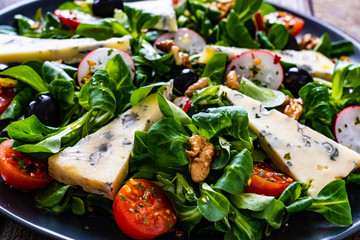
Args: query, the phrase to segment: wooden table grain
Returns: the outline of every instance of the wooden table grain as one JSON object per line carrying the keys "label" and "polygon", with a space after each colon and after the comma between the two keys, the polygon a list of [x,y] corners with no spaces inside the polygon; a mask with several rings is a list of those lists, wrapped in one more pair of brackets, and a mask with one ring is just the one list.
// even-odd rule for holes
{"label": "wooden table grain", "polygon": [[[358,14],[360,10],[360,0],[343,0],[345,1],[332,0],[268,0],[269,2],[278,3],[282,5],[310,15],[313,15],[335,26],[360,41],[360,21],[358,17]],[[0,240],[16,240],[20,239],[35,240],[46,240],[48,238],[24,227],[19,224],[0,215]],[[10,5],[22,1],[20,0],[0,0],[0,10]],[[360,232],[345,239],[347,240],[360,240]]]}

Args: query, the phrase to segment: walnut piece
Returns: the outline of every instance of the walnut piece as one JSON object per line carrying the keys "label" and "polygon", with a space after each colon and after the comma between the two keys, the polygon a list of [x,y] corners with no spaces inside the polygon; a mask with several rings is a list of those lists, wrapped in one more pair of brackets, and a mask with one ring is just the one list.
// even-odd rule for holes
{"label": "walnut piece", "polygon": [[176,45],[174,41],[172,40],[165,40],[163,41],[159,42],[161,43],[156,43],[156,48],[157,48],[162,51],[166,53],[170,53],[171,51],[172,46],[175,46]]}
{"label": "walnut piece", "polygon": [[186,68],[190,68],[191,66],[189,57],[185,52],[184,54],[182,50],[179,46],[175,45],[173,47],[172,45],[171,51],[173,54],[175,60],[175,64],[179,66],[182,66]]}
{"label": "walnut piece", "polygon": [[212,157],[214,153],[215,148],[213,144],[209,142],[209,140],[202,136],[196,135],[189,138],[189,140],[191,147],[191,151],[186,150],[186,154],[187,154],[190,161],[189,168],[190,173],[191,177],[194,182],[199,182],[204,181],[210,172],[210,165],[212,161]]}
{"label": "walnut piece", "polygon": [[195,91],[200,90],[206,87],[207,85],[208,87],[208,83],[209,83],[207,78],[200,78],[197,82],[190,86],[188,88],[185,92],[185,96],[190,97],[192,96]]}
{"label": "walnut piece", "polygon": [[[341,61],[343,61],[350,62],[350,58],[346,56],[342,56],[338,59]],[[335,62],[336,64],[336,59]]]}
{"label": "walnut piece", "polygon": [[310,50],[314,49],[319,42],[320,42],[320,38],[312,35],[313,34],[308,33],[304,35],[299,45],[299,49],[302,50]]}
{"label": "walnut piece", "polygon": [[35,22],[29,27],[32,29],[42,30],[43,28],[40,22]]}
{"label": "walnut piece", "polygon": [[13,88],[17,86],[18,84],[17,80],[5,77],[0,77],[0,92],[2,88]]}
{"label": "walnut piece", "polygon": [[303,103],[301,98],[296,98],[298,99],[292,98],[291,98],[287,95],[284,103],[280,106],[279,110],[289,117],[294,119],[297,120],[299,119],[303,111]]}
{"label": "walnut piece", "polygon": [[221,19],[227,16],[231,9],[232,9],[234,2],[233,0],[221,0],[218,2],[213,2],[210,4],[207,5],[212,9],[220,12],[220,19]]}
{"label": "walnut piece", "polygon": [[207,140],[206,138],[198,135],[197,135],[190,137],[189,140],[191,148],[191,151],[186,150],[187,155],[191,157],[195,157],[196,156],[200,153],[201,149],[201,148]]}
{"label": "walnut piece", "polygon": [[178,45],[177,46],[173,40],[165,40],[158,43],[157,42],[156,47],[160,50],[166,53],[168,53],[172,52],[173,54],[176,65],[185,67],[186,68],[190,68],[191,66],[190,60],[188,54],[184,53],[181,48]]}
{"label": "walnut piece", "polygon": [[239,81],[238,80],[236,72],[233,70],[231,71],[230,71],[226,77],[226,86],[227,86],[232,89],[237,90],[239,89],[240,85]]}

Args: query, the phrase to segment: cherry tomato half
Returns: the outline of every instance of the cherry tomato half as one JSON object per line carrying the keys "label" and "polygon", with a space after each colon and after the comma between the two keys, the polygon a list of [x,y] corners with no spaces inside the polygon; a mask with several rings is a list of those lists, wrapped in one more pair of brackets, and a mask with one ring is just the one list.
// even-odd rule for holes
{"label": "cherry tomato half", "polygon": [[254,193],[269,196],[279,197],[289,184],[293,182],[293,179],[286,175],[279,172],[268,165],[269,164],[258,162],[254,162],[253,173],[250,186],[245,189],[246,192]]}
{"label": "cherry tomato half", "polygon": [[41,160],[35,160],[28,157],[24,157],[20,152],[14,151],[11,147],[13,140],[9,139],[0,144],[0,172],[3,179],[10,185],[20,190],[31,190],[38,189],[48,184],[52,180],[47,171],[47,161]]}
{"label": "cherry tomato half", "polygon": [[9,106],[15,95],[14,90],[13,88],[3,88],[1,89],[0,90],[0,114],[2,114],[8,106]]}
{"label": "cherry tomato half", "polygon": [[289,33],[295,37],[296,36],[302,31],[304,24],[304,20],[293,15],[289,13],[280,11],[277,11],[264,16],[263,20],[266,27],[266,22],[269,22],[270,24],[277,23],[284,24],[287,29]]}
{"label": "cherry tomato half", "polygon": [[142,179],[130,179],[120,190],[116,196],[113,205],[113,210],[115,219],[120,229],[127,235],[136,239],[152,239],[166,232],[173,227],[176,221],[176,211],[170,200],[164,191],[160,187],[148,180]]}

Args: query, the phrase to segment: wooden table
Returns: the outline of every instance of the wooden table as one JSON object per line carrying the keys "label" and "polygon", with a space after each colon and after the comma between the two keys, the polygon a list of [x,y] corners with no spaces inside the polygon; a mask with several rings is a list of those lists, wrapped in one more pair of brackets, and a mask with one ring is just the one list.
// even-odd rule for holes
{"label": "wooden table", "polygon": [[[341,29],[356,39],[360,41],[360,21],[358,17],[358,14],[360,10],[360,0],[346,0],[346,1],[330,0],[269,0],[269,2],[278,3],[290,8],[295,9],[301,12],[309,14],[317,17]],[[48,239],[22,226],[15,222],[0,216],[0,239],[5,240],[25,239],[32,240],[43,240]],[[0,0],[0,9],[12,4],[22,0]],[[360,240],[360,232],[346,239],[347,240]]]}

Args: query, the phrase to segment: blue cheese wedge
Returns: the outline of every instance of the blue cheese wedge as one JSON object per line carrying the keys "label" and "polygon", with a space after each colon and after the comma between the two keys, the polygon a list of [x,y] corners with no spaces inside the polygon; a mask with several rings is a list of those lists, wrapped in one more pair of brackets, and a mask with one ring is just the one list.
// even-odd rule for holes
{"label": "blue cheese wedge", "polygon": [[160,21],[154,26],[155,29],[169,31],[177,31],[178,28],[177,23],[176,16],[172,2],[172,0],[146,0],[144,1],[129,1],[125,3],[127,5],[134,8],[144,10],[142,11],[150,13],[161,16],[160,17]]}
{"label": "blue cheese wedge", "polygon": [[0,34],[0,63],[23,62],[30,60],[49,61],[58,60],[62,60],[67,64],[79,63],[84,56],[91,51],[98,48],[103,47],[115,48],[126,51],[130,53],[131,49],[130,44],[130,37],[126,36],[121,38],[113,38],[103,41],[97,41],[91,38],[71,39],[41,39],[12,35]]}
{"label": "blue cheese wedge", "polygon": [[261,103],[236,91],[221,85],[220,91],[228,96],[227,97],[233,105],[245,107],[248,111],[249,123],[249,127],[258,137],[262,147],[278,168],[298,181],[310,184],[309,195],[316,196],[324,186],[333,180],[344,178],[355,169],[360,161],[360,155],[317,132],[303,125],[276,110],[267,111]]}
{"label": "blue cheese wedge", "polygon": [[[331,81],[333,72],[335,66],[333,62],[321,53],[309,50],[296,51],[294,50],[276,50],[274,51],[266,50],[281,57],[281,60],[287,62],[291,63],[296,64],[297,67],[307,70],[313,77],[317,77]],[[205,63],[217,52],[225,52],[228,56],[228,60],[230,61],[239,55],[251,49],[230,47],[216,46],[211,45],[204,48],[204,49],[199,60],[201,63]]]}
{"label": "blue cheese wedge", "polygon": [[158,121],[163,117],[158,106],[157,95],[153,93],[135,106],[111,122],[94,133],[87,136],[81,140],[76,145],[67,148],[49,158],[49,172],[51,177],[65,184],[81,186],[85,191],[103,196],[110,199],[114,198],[128,172],[129,160],[134,141],[134,137],[135,131],[146,131],[152,125]]}

